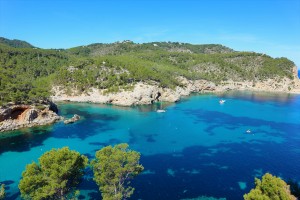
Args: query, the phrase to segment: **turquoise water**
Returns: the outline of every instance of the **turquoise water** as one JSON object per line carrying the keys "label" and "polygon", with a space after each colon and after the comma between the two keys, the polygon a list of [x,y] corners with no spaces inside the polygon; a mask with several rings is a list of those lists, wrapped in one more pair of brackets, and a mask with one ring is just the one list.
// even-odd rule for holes
{"label": "turquoise water", "polygon": [[[83,119],[74,124],[66,125],[60,123],[50,126],[11,132],[9,137],[0,136],[0,182],[6,183],[9,199],[18,199],[19,195],[17,186],[22,172],[27,164],[38,159],[43,153],[51,149],[67,146],[93,158],[96,151],[105,146],[125,142],[129,143],[131,149],[141,152],[141,162],[145,168],[144,173],[136,178],[133,182],[136,191],[131,199],[159,199],[172,200],[186,198],[194,198],[203,195],[231,199],[241,199],[243,194],[249,191],[253,186],[254,178],[268,172],[286,179],[300,180],[300,95],[274,95],[258,93],[234,93],[221,96],[211,95],[197,95],[187,98],[176,104],[165,104],[161,106],[168,111],[162,114],[154,111],[162,105],[143,106],[126,108],[107,105],[87,104],[59,104],[60,114],[69,117],[76,113]],[[87,169],[87,175],[80,186],[81,194],[80,199],[99,199],[100,195],[91,177],[91,171]],[[221,98],[226,100],[225,105],[218,104]],[[245,133],[250,128],[251,133]]]}

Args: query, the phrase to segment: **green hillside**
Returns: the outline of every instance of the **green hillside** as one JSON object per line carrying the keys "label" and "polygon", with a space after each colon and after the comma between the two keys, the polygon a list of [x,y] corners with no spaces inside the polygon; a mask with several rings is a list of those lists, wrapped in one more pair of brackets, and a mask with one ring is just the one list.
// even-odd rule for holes
{"label": "green hillside", "polygon": [[12,101],[34,101],[49,97],[50,93],[50,89],[52,85],[59,85],[63,86],[67,89],[77,88],[80,92],[85,92],[91,87],[95,87],[101,89],[108,89],[108,92],[112,92],[117,91],[121,88],[129,88],[135,83],[141,81],[151,84],[156,83],[163,87],[173,88],[180,84],[177,80],[177,76],[183,76],[191,80],[202,79],[208,80],[218,83],[227,80],[242,81],[246,80],[257,81],[278,77],[280,78],[284,77],[293,78],[292,69],[295,63],[285,58],[272,58],[266,55],[252,52],[238,52],[224,46],[212,44],[206,45],[196,45],[184,43],[158,42],[139,44],[134,43],[130,41],[126,41],[109,44],[94,44],[63,50],[51,50],[30,48],[16,48],[0,42],[0,104]]}
{"label": "green hillside", "polygon": [[14,39],[14,40],[7,39],[2,37],[0,37],[0,44],[6,45],[11,47],[20,48],[34,48],[34,46],[33,46],[27,42],[19,40]]}

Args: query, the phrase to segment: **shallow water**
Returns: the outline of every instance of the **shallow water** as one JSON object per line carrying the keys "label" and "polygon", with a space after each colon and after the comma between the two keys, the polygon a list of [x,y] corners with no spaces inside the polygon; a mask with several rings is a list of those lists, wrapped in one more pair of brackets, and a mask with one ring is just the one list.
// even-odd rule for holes
{"label": "shallow water", "polygon": [[[231,199],[241,199],[243,194],[249,191],[254,186],[254,178],[268,172],[286,179],[300,180],[300,95],[250,93],[244,92],[227,94],[222,96],[210,95],[197,95],[187,98],[176,104],[168,104],[132,107],[128,108],[105,105],[89,104],[59,104],[60,114],[69,117],[76,113],[83,119],[74,124],[66,125],[60,123],[50,126],[11,132],[9,137],[0,136],[0,182],[6,183],[9,199],[19,198],[17,185],[26,164],[36,160],[45,152],[51,149],[67,146],[84,154],[92,159],[96,151],[105,146],[125,142],[129,143],[131,149],[141,152],[141,162],[146,170],[132,182],[136,189],[132,199],[158,199],[173,200],[185,198],[194,198],[203,195]],[[81,194],[80,199],[99,199],[100,195],[91,177],[91,171],[87,170],[87,175],[80,186]],[[162,106],[168,112],[158,113],[154,111]],[[221,98],[226,100],[225,105],[218,104]],[[245,133],[250,128],[251,133]]]}

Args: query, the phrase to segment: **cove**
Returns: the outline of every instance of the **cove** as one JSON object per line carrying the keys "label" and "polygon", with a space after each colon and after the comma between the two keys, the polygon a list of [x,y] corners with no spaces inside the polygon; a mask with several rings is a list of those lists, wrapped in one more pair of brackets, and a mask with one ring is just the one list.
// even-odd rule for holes
{"label": "cove", "polygon": [[[112,145],[124,142],[128,143],[131,149],[141,152],[141,162],[146,170],[132,182],[136,190],[131,199],[160,199],[171,200],[209,196],[218,198],[239,199],[254,186],[254,177],[259,177],[268,172],[286,179],[300,180],[300,95],[274,94],[243,92],[224,94],[220,96],[210,94],[190,96],[174,104],[156,104],[147,106],[121,107],[107,105],[80,103],[59,104],[60,114],[67,117],[77,114],[81,115],[81,120],[73,124],[65,125],[61,122],[53,125],[16,131],[0,135],[0,182],[6,184],[8,199],[19,199],[18,184],[22,172],[27,164],[37,160],[43,153],[53,148],[59,148],[67,146],[93,159],[96,151],[107,145]],[[100,195],[97,186],[93,181],[91,171],[87,169],[87,173],[80,187],[81,194],[80,199],[99,199]],[[167,111],[164,113],[155,112],[162,107]],[[219,104],[220,99],[227,100],[223,105]]]}

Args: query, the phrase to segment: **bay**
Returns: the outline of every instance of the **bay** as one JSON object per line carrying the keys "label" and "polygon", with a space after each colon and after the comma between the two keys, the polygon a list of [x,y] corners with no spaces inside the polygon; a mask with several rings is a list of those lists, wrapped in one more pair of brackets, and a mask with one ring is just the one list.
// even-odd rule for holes
{"label": "bay", "polygon": [[[113,145],[125,142],[129,144],[130,148],[141,153],[141,163],[145,168],[144,172],[131,182],[136,189],[131,199],[161,199],[170,200],[208,196],[219,198],[239,199],[254,186],[254,177],[261,177],[264,173],[269,172],[286,180],[292,179],[300,182],[300,95],[241,92],[219,95],[208,94],[191,96],[173,104],[162,103],[148,106],[122,107],[107,105],[81,103],[59,104],[60,114],[69,118],[74,114],[79,114],[83,119],[73,124],[65,125],[61,122],[53,125],[16,131],[0,135],[0,182],[5,183],[9,199],[19,199],[19,194],[17,186],[25,166],[33,161],[37,161],[42,154],[51,149],[67,146],[93,159],[96,151],[107,145]],[[87,174],[80,186],[81,194],[80,199],[100,199],[100,194],[97,189],[97,185],[93,182],[91,170],[87,170]],[[165,113],[155,112],[161,108],[166,109]],[[226,100],[224,104],[219,103],[220,98]]]}

